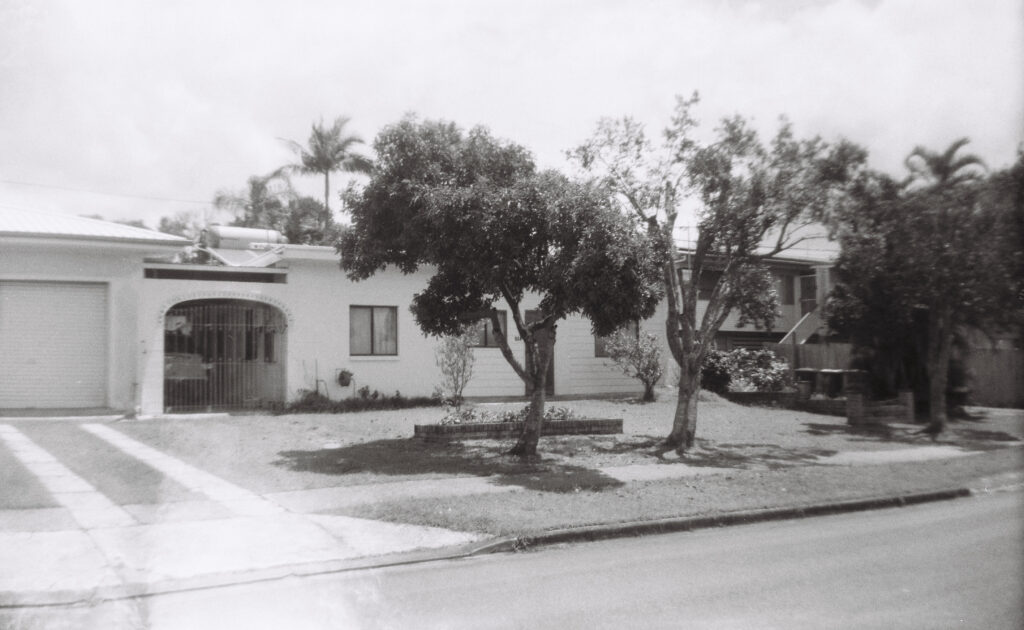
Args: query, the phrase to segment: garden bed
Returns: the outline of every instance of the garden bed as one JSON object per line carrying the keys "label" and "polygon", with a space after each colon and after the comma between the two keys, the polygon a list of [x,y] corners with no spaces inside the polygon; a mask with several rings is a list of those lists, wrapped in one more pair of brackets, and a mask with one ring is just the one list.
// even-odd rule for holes
{"label": "garden bed", "polygon": [[[414,425],[414,437],[430,441],[437,440],[482,439],[516,439],[523,431],[523,422],[481,422],[476,423]],[[544,422],[540,433],[545,436],[560,435],[602,435],[623,433],[623,419],[595,419],[586,418]]]}

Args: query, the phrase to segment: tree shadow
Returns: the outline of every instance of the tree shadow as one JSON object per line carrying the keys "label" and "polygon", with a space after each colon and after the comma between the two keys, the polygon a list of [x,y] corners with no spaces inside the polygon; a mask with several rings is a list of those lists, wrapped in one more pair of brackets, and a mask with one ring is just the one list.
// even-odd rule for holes
{"label": "tree shadow", "polygon": [[312,450],[280,451],[274,465],[295,471],[339,476],[363,474],[411,477],[428,474],[467,475],[487,477],[496,485],[511,485],[545,492],[566,493],[620,486],[624,484],[598,470],[538,458],[527,460],[505,454],[509,445],[494,441],[475,441],[469,446],[461,442],[430,442],[406,439],[385,439],[334,448]]}
{"label": "tree shadow", "polygon": [[[697,439],[694,447],[681,456],[676,455],[675,449],[665,445],[665,437],[645,436],[639,435],[617,440],[592,440],[588,445],[589,450],[600,455],[640,454],[651,458],[650,463],[664,465],[680,465],[698,467],[774,470],[804,464],[815,464],[818,458],[836,454],[834,450],[809,448],[805,447],[788,448],[773,444],[735,443],[716,443],[710,440]],[[552,453],[555,449],[547,448]]]}
{"label": "tree shadow", "polygon": [[[836,450],[801,447],[790,448],[772,444],[721,443],[698,439],[694,442],[696,447],[686,452],[678,461],[693,466],[724,468],[777,470],[800,465],[817,464],[819,458],[836,454]],[[671,451],[666,450],[666,455]]]}
{"label": "tree shadow", "polygon": [[[847,436],[851,441],[895,443],[920,445],[934,442],[923,430],[926,424],[919,427],[895,426],[884,424],[860,426],[854,426],[846,424],[804,423],[804,432],[815,436]],[[947,424],[946,430],[934,441],[958,446],[972,450],[989,450],[1003,447],[1008,442],[1021,442],[1020,438],[1006,432],[963,427],[957,422],[952,421]],[[970,419],[971,423],[980,421],[984,415],[977,419]]]}

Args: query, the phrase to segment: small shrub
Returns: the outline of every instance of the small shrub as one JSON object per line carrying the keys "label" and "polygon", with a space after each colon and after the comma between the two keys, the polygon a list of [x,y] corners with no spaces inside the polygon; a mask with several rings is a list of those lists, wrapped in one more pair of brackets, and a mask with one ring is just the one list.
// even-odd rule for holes
{"label": "small shrub", "polygon": [[371,392],[367,386],[359,390],[359,396],[337,400],[333,400],[324,395],[312,390],[302,390],[298,400],[286,405],[281,409],[279,413],[341,413],[389,409],[399,409],[440,405],[441,401],[435,397],[406,397],[396,390],[394,396],[381,395],[379,391]]}
{"label": "small shrub", "polygon": [[639,380],[644,386],[643,402],[655,401],[655,386],[662,376],[664,371],[658,337],[645,331],[636,335],[629,328],[618,331],[605,339],[606,348],[609,356],[625,375]]}
{"label": "small shrub", "polygon": [[732,372],[734,384],[738,387],[744,387],[743,391],[775,392],[793,386],[788,364],[766,348],[755,350],[739,349],[731,351],[733,368]]}
{"label": "small shrub", "polygon": [[472,377],[473,368],[475,361],[473,345],[479,334],[479,325],[463,327],[462,333],[444,337],[435,349],[435,359],[442,375],[442,381],[438,388],[439,393],[445,402],[459,409],[464,401],[463,392]]}
{"label": "small shrub", "polygon": [[718,394],[723,394],[729,391],[746,392],[776,392],[793,386],[788,364],[766,348],[754,350],[738,348],[728,352],[712,349],[707,353],[702,370],[702,388]]}
{"label": "small shrub", "polygon": [[729,353],[710,348],[705,356],[701,371],[701,388],[719,394],[723,394],[729,391],[729,386],[732,379],[732,361]]}
{"label": "small shrub", "polygon": [[[516,410],[489,411],[472,408],[458,408],[451,406],[446,406],[446,412],[439,422],[439,425],[480,423],[510,423],[525,422],[529,410],[529,406]],[[572,410],[564,407],[556,407],[545,410],[544,422],[555,422],[576,419],[576,415]]]}

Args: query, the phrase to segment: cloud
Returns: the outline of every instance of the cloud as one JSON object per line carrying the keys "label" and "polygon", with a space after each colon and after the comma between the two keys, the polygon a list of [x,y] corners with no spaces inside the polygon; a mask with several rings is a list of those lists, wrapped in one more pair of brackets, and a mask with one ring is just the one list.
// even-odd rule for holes
{"label": "cloud", "polygon": [[[1012,0],[953,1],[811,2],[536,1],[352,2],[67,2],[7,2],[0,9],[0,122],[0,179],[195,203],[85,194],[0,183],[0,202],[148,220],[209,201],[217,190],[242,188],[248,175],[268,172],[291,158],[278,137],[305,141],[311,121],[346,114],[366,140],[407,111],[490,127],[495,133],[529,146],[543,166],[561,166],[564,150],[586,139],[599,116],[632,115],[655,131],[665,123],[676,94],[703,93],[700,116],[709,130],[719,117],[737,112],[755,118],[759,129],[770,134],[780,114],[789,115],[800,134],[843,135],[870,148],[875,166],[897,172],[904,156],[916,143],[941,148],[960,136],[972,137],[971,149],[996,166],[1011,162],[1022,138],[1024,26],[1021,4]],[[310,194],[318,195],[320,181],[306,177],[297,183]]]}

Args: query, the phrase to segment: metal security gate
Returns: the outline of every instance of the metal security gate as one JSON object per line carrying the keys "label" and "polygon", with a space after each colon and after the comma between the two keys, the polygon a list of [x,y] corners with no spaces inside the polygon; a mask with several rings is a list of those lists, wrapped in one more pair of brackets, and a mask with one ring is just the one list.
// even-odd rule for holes
{"label": "metal security gate", "polygon": [[184,302],[172,307],[165,316],[164,365],[164,404],[166,412],[176,412],[275,408],[284,403],[284,371],[285,319],[278,309],[264,303],[242,300],[217,299]]}

